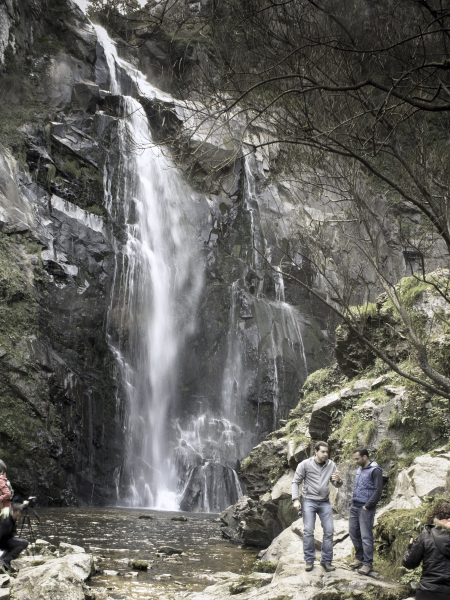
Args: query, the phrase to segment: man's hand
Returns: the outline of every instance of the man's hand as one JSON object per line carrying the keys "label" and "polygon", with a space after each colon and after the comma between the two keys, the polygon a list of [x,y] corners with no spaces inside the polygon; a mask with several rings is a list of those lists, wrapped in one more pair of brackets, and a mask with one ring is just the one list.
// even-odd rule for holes
{"label": "man's hand", "polygon": [[340,473],[339,471],[335,471],[332,475],[331,478],[333,482],[339,483],[340,481]]}
{"label": "man's hand", "polygon": [[364,506],[363,505],[363,510],[367,511],[368,509]]}
{"label": "man's hand", "polygon": [[298,511],[300,509],[301,505],[300,501],[301,500],[297,499],[295,500],[294,500],[293,504],[294,508]]}

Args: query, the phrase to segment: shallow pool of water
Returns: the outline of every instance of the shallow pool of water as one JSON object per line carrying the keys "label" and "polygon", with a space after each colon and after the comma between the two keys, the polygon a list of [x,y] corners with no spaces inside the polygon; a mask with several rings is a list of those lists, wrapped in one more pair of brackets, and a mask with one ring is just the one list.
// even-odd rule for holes
{"label": "shallow pool of water", "polygon": [[[238,546],[225,541],[221,536],[217,515],[207,514],[181,513],[113,508],[42,508],[37,510],[42,522],[34,528],[36,537],[45,539],[57,546],[62,541],[81,546],[94,555],[97,569],[101,571],[117,571],[118,575],[97,574],[91,579],[90,587],[106,589],[109,596],[115,600],[167,598],[167,600],[184,597],[188,592],[201,590],[218,580],[217,573],[230,571],[236,573],[248,573],[256,557],[257,550]],[[131,559],[141,559],[150,561],[151,567],[147,572],[133,572],[127,563]],[[184,551],[182,555],[166,556],[157,552],[161,546],[170,546]],[[172,521],[172,517],[183,515],[187,517],[188,521]],[[140,515],[151,519],[139,519]]]}

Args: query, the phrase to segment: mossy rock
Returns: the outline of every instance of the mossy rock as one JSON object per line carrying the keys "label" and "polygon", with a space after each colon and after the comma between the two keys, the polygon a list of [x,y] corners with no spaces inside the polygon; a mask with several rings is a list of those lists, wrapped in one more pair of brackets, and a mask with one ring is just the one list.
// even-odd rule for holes
{"label": "mossy rock", "polygon": [[256,578],[251,576],[246,576],[240,577],[238,581],[234,583],[229,587],[229,591],[230,595],[236,595],[247,592],[252,589],[257,589],[269,584],[270,580]]}
{"label": "mossy rock", "polygon": [[145,571],[147,571],[149,567],[149,563],[147,560],[143,560],[135,559],[137,560],[132,560],[129,562],[129,566],[136,570]]}
{"label": "mossy rock", "polygon": [[267,573],[275,573],[277,566],[276,562],[260,560],[255,562],[252,568],[253,573],[254,572]]}

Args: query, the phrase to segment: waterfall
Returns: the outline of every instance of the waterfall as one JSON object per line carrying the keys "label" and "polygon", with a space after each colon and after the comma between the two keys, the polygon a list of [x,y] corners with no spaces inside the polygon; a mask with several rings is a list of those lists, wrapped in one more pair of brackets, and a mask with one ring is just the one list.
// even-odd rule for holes
{"label": "waterfall", "polygon": [[[127,447],[122,479],[127,484],[125,497],[119,500],[135,506],[148,506],[165,509],[177,509],[177,474],[173,456],[174,430],[172,418],[176,403],[177,368],[179,354],[192,330],[203,277],[195,235],[184,208],[194,201],[194,195],[184,183],[178,171],[153,142],[148,120],[141,104],[131,96],[121,96],[122,108],[125,116],[118,124],[120,164],[115,170],[107,166],[105,177],[105,204],[113,221],[123,214],[126,240],[122,246],[117,241],[116,272],[109,320],[121,334],[110,342],[114,348],[128,400]],[[140,90],[154,91],[143,75],[118,58],[115,46],[101,27],[95,26],[99,41],[103,47],[111,79],[111,93],[118,96],[122,92],[117,70],[121,68],[138,81]],[[112,177],[117,177],[120,197],[112,198]]]}
{"label": "waterfall", "polygon": [[[217,375],[217,398],[191,395],[189,408],[178,406],[178,371],[186,342],[195,330],[195,318],[203,285],[203,269],[195,227],[197,197],[161,148],[154,144],[147,116],[141,103],[127,94],[131,88],[139,90],[139,97],[170,102],[173,107],[178,102],[151,85],[143,74],[118,56],[116,46],[101,27],[95,26],[106,59],[111,94],[120,104],[122,118],[117,120],[118,160],[107,159],[104,172],[105,206],[109,214],[111,237],[115,246],[115,273],[108,319],[108,337],[127,399],[125,428],[127,443],[124,462],[117,488],[120,492],[118,503],[172,510],[219,511],[236,502],[246,491],[237,474],[240,463],[259,439],[258,421],[255,432],[253,408],[260,414],[260,403],[273,406],[271,428],[290,407],[283,400],[283,379],[289,369],[304,380],[307,373],[300,312],[285,302],[283,277],[280,271],[275,272],[275,301],[264,298],[264,254],[266,244],[262,234],[256,185],[249,163],[245,160],[245,183],[243,208],[250,217],[251,249],[247,249],[246,265],[230,289],[229,327],[226,337],[226,358]],[[269,380],[269,398],[260,398],[258,390],[250,389],[255,373],[247,373],[245,341],[247,319],[256,324],[251,335],[258,340],[259,382]],[[249,275],[256,281],[249,292],[245,278]]]}

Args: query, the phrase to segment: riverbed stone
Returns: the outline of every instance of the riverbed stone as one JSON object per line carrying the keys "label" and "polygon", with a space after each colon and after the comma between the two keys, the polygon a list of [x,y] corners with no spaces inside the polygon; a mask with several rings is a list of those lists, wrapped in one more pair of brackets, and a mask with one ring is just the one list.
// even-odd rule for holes
{"label": "riverbed stone", "polygon": [[59,546],[60,555],[63,556],[69,554],[75,554],[84,553],[85,549],[80,546],[76,545],[68,544],[70,543],[61,542]]}
{"label": "riverbed stone", "polygon": [[85,583],[94,571],[93,556],[86,553],[78,554],[72,554],[59,558],[48,559],[43,565],[35,567],[25,567],[20,569],[17,576],[11,583],[11,589],[15,600],[87,600],[90,593]]}
{"label": "riverbed stone", "polygon": [[184,552],[182,551],[184,550],[170,546],[162,546],[158,548],[157,552],[160,553],[168,555],[176,555],[174,554],[180,555]]}
{"label": "riverbed stone", "polygon": [[129,566],[130,566],[134,569],[142,571],[147,571],[149,567],[149,561],[145,560],[138,559],[134,559],[130,561],[129,562]]}

